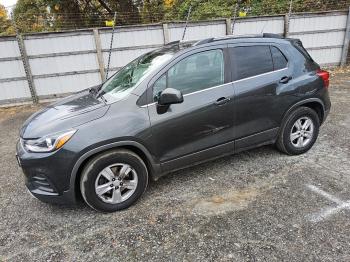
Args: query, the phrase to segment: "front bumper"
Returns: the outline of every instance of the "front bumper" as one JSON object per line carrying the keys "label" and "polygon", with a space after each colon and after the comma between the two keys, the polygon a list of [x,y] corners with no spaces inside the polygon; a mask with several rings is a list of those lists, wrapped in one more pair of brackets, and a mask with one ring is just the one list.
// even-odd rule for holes
{"label": "front bumper", "polygon": [[20,141],[17,142],[17,151],[16,156],[18,163],[22,169],[25,177],[25,184],[31,194],[43,202],[68,205],[73,205],[77,203],[77,199],[74,186],[70,186],[70,176],[72,168],[70,168],[73,157],[72,153],[62,150],[50,153],[30,153],[25,151]]}

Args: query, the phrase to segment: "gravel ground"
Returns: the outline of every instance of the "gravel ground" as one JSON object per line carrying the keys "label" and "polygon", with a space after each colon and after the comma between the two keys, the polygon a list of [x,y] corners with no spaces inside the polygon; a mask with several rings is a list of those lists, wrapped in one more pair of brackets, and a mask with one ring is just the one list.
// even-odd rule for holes
{"label": "gravel ground", "polygon": [[350,74],[345,72],[334,73],[330,89],[333,106],[329,117],[321,129],[318,140],[312,150],[301,156],[287,156],[280,153],[271,146],[264,147],[227,157],[171,174],[150,185],[146,193],[138,203],[127,210],[112,214],[100,214],[83,205],[74,208],[49,205],[32,198],[25,189],[22,173],[15,160],[15,147],[19,127],[28,116],[39,108],[27,106],[0,110],[0,261],[94,261],[98,260],[131,261],[139,260],[158,261],[283,261],[350,261],[350,201],[350,173]]}

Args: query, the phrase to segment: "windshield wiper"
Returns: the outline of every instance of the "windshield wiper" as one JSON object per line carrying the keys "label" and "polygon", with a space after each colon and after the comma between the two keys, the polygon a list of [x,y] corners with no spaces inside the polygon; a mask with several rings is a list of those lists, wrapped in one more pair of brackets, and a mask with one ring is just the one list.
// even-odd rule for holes
{"label": "windshield wiper", "polygon": [[103,103],[107,103],[107,99],[102,95],[100,96],[99,97],[105,102]]}
{"label": "windshield wiper", "polygon": [[101,89],[104,83],[101,83],[96,89],[96,93],[98,93]]}
{"label": "windshield wiper", "polygon": [[89,92],[89,93],[96,94],[97,90],[94,88],[90,87],[88,88]]}
{"label": "windshield wiper", "polygon": [[91,87],[88,88],[89,92],[89,93],[93,94],[97,94],[102,86],[102,84],[99,85]]}

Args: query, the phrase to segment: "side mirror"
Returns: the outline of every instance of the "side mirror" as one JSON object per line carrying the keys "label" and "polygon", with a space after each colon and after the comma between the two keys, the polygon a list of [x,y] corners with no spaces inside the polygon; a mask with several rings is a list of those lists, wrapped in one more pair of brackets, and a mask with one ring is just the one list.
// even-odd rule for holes
{"label": "side mirror", "polygon": [[166,89],[162,91],[159,97],[158,102],[159,105],[163,105],[164,106],[173,104],[182,103],[183,101],[183,96],[181,92],[181,91],[178,90],[173,88],[166,88]]}

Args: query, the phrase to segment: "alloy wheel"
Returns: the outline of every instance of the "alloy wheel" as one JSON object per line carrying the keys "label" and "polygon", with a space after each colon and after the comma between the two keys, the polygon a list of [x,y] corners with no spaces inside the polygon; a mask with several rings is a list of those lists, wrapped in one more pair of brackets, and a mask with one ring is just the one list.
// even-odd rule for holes
{"label": "alloy wheel", "polygon": [[95,190],[96,194],[102,201],[106,203],[115,204],[123,202],[132,196],[135,191],[137,187],[138,181],[138,177],[136,172],[130,165],[123,163],[116,163],[105,168],[99,173],[96,179],[95,184]]}
{"label": "alloy wheel", "polygon": [[313,137],[314,133],[314,124],[311,118],[304,116],[296,120],[296,121],[292,127],[290,134],[290,140],[293,146],[297,148],[302,148],[308,145],[311,141]]}

